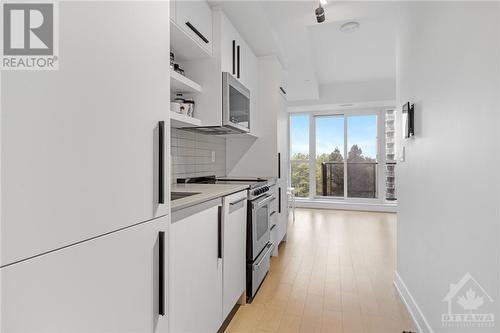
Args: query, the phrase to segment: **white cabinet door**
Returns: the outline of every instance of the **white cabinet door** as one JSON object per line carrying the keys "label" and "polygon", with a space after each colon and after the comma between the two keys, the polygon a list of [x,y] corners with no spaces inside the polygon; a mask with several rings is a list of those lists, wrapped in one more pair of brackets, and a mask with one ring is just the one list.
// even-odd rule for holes
{"label": "white cabinet door", "polygon": [[288,214],[288,204],[287,189],[287,185],[286,181],[279,181],[277,185],[278,187],[278,197],[279,203],[278,215],[277,219],[278,225],[277,224],[278,230],[277,234],[278,236],[278,245],[284,239],[287,232]]}
{"label": "white cabinet door", "polygon": [[271,243],[273,243],[274,247],[273,249],[272,256],[278,256],[278,247],[281,240],[280,238],[279,240],[280,229],[280,225],[278,219],[278,210],[271,212],[270,221],[270,239]]}
{"label": "white cabinet door", "polygon": [[4,71],[1,78],[2,140],[1,144],[2,162],[2,254],[0,265],[4,265],[168,213],[168,204],[158,204],[159,183],[158,130],[159,121],[167,119],[169,98],[169,43],[168,2],[61,2],[59,10],[60,31],[59,36],[60,62],[58,71]]}
{"label": "white cabinet door", "polygon": [[222,211],[221,199],[187,208],[181,211],[172,213],[172,222],[170,227],[169,256],[169,320],[171,332],[216,332],[222,323],[222,242],[221,235],[222,221],[219,215]]}
{"label": "white cabinet door", "polygon": [[259,119],[260,115],[260,109],[258,105],[258,98],[259,84],[258,86],[259,75],[258,60],[250,48],[247,48],[245,55],[245,73],[246,85],[250,92],[250,132],[258,137],[261,133],[260,128],[261,128]]}
{"label": "white cabinet door", "polygon": [[166,217],[141,224],[15,264],[0,269],[2,277],[1,284],[2,295],[1,299],[2,319],[0,331],[7,332],[167,332],[167,316],[159,316],[160,292],[160,259],[159,232],[166,230],[168,223]]}
{"label": "white cabinet door", "polygon": [[240,39],[237,48],[237,74],[236,76],[244,86],[248,88],[248,84],[249,84],[248,80],[247,63],[247,55],[248,47],[245,41],[240,37]]}
{"label": "white cabinet door", "polygon": [[240,38],[238,33],[232,24],[229,20],[221,10],[217,10],[214,14],[216,20],[219,25],[220,23],[220,37],[221,59],[221,66],[222,72],[228,72],[236,78],[237,53],[236,55],[237,47]]}
{"label": "white cabinet door", "polygon": [[221,36],[220,40],[221,56],[221,68],[223,72],[229,72],[243,84],[247,87],[247,65],[246,61],[247,45],[243,39],[227,17],[222,11],[219,10],[215,13],[218,24],[220,24],[220,30]]}
{"label": "white cabinet door", "polygon": [[212,38],[213,34],[212,19],[212,12],[210,7],[206,1],[189,1],[181,0],[176,2],[176,23],[182,29],[198,43],[211,54],[212,52]]}
{"label": "white cabinet door", "polygon": [[223,240],[223,318],[226,318],[240,297],[244,293],[246,286],[246,232],[247,210],[247,192],[243,191],[224,198]]}

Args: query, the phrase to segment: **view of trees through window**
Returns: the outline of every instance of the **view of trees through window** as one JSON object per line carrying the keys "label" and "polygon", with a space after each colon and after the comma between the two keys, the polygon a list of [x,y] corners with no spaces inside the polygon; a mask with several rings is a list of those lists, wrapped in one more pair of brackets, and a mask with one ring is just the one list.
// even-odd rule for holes
{"label": "view of trees through window", "polygon": [[[369,115],[365,116],[349,116],[346,121],[344,116],[315,116],[315,145],[316,155],[314,159],[316,187],[314,191],[315,196],[344,197],[346,187],[344,183],[347,179],[347,197],[360,198],[376,198],[377,163],[376,156],[377,137],[376,126],[376,115]],[[290,123],[291,153],[291,184],[295,189],[296,197],[309,197],[311,189],[309,176],[311,171],[309,148],[309,115],[292,115]],[[347,152],[347,159],[344,159],[344,152],[345,130],[347,130],[347,143],[351,145]]]}
{"label": "view of trees through window", "polygon": [[309,175],[310,171],[309,158],[309,116],[307,115],[299,114],[291,116],[290,126],[291,172],[291,185],[295,190],[295,195],[298,197],[309,197]]}

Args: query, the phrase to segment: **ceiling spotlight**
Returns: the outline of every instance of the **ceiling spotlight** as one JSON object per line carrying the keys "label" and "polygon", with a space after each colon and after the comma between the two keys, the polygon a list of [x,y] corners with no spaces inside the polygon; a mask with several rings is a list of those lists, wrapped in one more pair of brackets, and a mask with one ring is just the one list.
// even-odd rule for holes
{"label": "ceiling spotlight", "polygon": [[321,23],[325,21],[325,11],[323,7],[321,5],[321,1],[319,4],[319,7],[315,9],[315,13],[316,17],[318,23]]}
{"label": "ceiling spotlight", "polygon": [[360,23],[356,21],[351,21],[345,23],[340,26],[340,31],[343,32],[348,33],[353,32],[358,29],[359,29],[360,25]]}

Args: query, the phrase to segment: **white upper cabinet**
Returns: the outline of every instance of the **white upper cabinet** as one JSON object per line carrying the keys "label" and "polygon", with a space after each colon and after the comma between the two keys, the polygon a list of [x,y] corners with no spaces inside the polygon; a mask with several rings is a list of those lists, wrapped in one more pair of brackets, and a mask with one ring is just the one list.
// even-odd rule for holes
{"label": "white upper cabinet", "polygon": [[[1,78],[2,138],[2,201],[1,266],[160,216],[167,214],[169,201],[159,204],[160,184],[165,194],[169,164],[166,155],[166,134],[160,143],[159,122],[168,120],[169,90],[169,24],[165,17],[169,11],[168,2],[61,2],[59,20],[62,28],[59,38],[61,53],[59,71],[4,71]],[[160,147],[164,148],[163,183],[160,182]]]}
{"label": "white upper cabinet", "polygon": [[230,72],[235,78],[237,74],[236,71],[237,59],[236,48],[240,40],[239,34],[238,33],[229,20],[220,10],[215,12],[216,19],[220,25],[220,50],[221,66],[222,72]]}
{"label": "white upper cabinet", "polygon": [[160,281],[162,267],[166,268],[166,255],[160,256],[160,232],[165,232],[169,218],[163,217],[123,230],[5,267],[0,269],[2,295],[0,299],[2,312],[0,332],[168,332],[167,315],[160,315],[160,304],[166,305],[166,289],[159,286],[166,286],[166,273]]}
{"label": "white upper cabinet", "polygon": [[212,54],[213,31],[212,22],[212,12],[210,7],[206,1],[181,1],[177,0],[174,5],[175,7],[175,23],[198,44],[210,54]]}
{"label": "white upper cabinet", "polygon": [[218,10],[216,13],[216,19],[220,25],[220,30],[221,68],[223,72],[229,72],[243,84],[248,87],[248,77],[247,73],[248,69],[247,62],[247,52],[251,52],[243,39],[227,17],[222,11]]}

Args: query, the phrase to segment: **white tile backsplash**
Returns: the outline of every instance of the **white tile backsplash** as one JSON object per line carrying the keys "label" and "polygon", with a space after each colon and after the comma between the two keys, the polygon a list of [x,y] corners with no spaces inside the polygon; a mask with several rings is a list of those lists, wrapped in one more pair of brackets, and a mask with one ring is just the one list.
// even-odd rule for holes
{"label": "white tile backsplash", "polygon": [[[172,182],[175,183],[178,178],[194,177],[212,175],[221,176],[225,176],[226,172],[226,139],[223,137],[208,135],[172,128],[171,132]],[[212,162],[212,152],[215,151],[215,162]]]}

